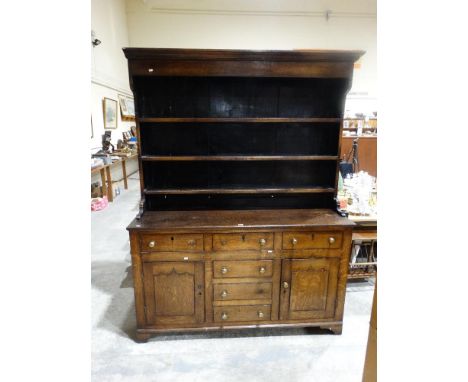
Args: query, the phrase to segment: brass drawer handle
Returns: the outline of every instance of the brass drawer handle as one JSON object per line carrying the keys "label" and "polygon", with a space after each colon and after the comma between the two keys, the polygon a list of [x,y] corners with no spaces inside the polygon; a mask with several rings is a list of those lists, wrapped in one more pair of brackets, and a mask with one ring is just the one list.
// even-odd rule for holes
{"label": "brass drawer handle", "polygon": [[260,274],[264,274],[266,272],[266,268],[262,266],[262,267],[259,268],[259,272]]}
{"label": "brass drawer handle", "polygon": [[266,240],[263,238],[262,237],[259,241],[260,246],[265,246],[266,244]]}
{"label": "brass drawer handle", "polygon": [[189,246],[195,246],[196,242],[196,241],[192,239],[193,240],[190,240],[187,242]]}
{"label": "brass drawer handle", "polygon": [[222,274],[226,274],[228,272],[228,268],[224,266],[222,267],[221,268],[221,272]]}
{"label": "brass drawer handle", "polygon": [[336,240],[335,239],[334,237],[329,237],[329,242],[330,244],[334,244]]}
{"label": "brass drawer handle", "polygon": [[295,238],[293,238],[291,239],[292,245],[296,245],[298,242],[299,241]]}
{"label": "brass drawer handle", "polygon": [[155,241],[151,241],[148,243],[148,247],[152,248],[156,246],[157,243]]}
{"label": "brass drawer handle", "polygon": [[264,313],[262,311],[258,311],[258,313],[257,313],[259,318],[263,318],[264,317]]}
{"label": "brass drawer handle", "polygon": [[288,282],[283,282],[283,287],[284,289],[288,289],[289,287],[289,286]]}
{"label": "brass drawer handle", "polygon": [[223,312],[221,316],[222,321],[223,320],[227,320],[228,318],[228,314],[224,312]]}
{"label": "brass drawer handle", "polygon": [[223,290],[221,294],[222,299],[223,298],[227,297],[228,293],[226,290]]}

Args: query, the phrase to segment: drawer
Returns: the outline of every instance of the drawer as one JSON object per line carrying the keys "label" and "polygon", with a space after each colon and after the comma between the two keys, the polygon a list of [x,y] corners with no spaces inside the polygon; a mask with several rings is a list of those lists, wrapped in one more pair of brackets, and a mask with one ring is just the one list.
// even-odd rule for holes
{"label": "drawer", "polygon": [[329,249],[327,248],[336,249],[341,248],[342,242],[342,232],[283,232],[282,248],[291,250],[298,249]]}
{"label": "drawer", "polygon": [[213,234],[213,250],[216,251],[241,250],[264,250],[273,249],[273,233],[232,233],[228,234]]}
{"label": "drawer", "polygon": [[252,305],[250,306],[234,306],[214,307],[214,322],[230,322],[253,321],[262,321],[271,319],[271,305]]}
{"label": "drawer", "polygon": [[242,300],[267,299],[271,299],[272,295],[272,282],[262,282],[260,281],[256,283],[214,284],[213,289],[213,299],[216,301]]}
{"label": "drawer", "polygon": [[247,277],[272,277],[273,264],[272,260],[259,260],[257,261],[213,261],[213,276],[216,278],[224,278]]}
{"label": "drawer", "polygon": [[141,251],[157,251],[155,252],[164,251],[203,251],[203,234],[151,234],[145,235],[144,233],[141,237]]}

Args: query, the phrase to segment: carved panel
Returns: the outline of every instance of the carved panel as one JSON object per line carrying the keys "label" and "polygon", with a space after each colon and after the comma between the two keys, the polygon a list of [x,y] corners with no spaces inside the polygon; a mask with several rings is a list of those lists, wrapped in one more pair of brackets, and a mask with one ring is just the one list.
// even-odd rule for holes
{"label": "carved panel", "polygon": [[149,262],[144,264],[146,319],[149,324],[182,323],[190,323],[203,322],[204,318],[204,278],[203,263],[199,262]]}

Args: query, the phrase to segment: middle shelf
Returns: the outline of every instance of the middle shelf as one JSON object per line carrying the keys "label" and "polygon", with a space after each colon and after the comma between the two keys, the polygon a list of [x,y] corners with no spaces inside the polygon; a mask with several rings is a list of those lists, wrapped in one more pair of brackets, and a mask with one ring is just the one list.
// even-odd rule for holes
{"label": "middle shelf", "polygon": [[292,189],[302,189],[308,192],[316,191],[320,192],[335,187],[337,160],[291,160],[285,161],[279,160],[223,161],[191,161],[142,161],[142,170],[144,182],[148,190],[155,190],[160,193],[165,193],[169,190],[208,190],[206,193],[218,192],[215,190],[230,190],[234,193],[244,190],[250,193],[255,193],[259,190],[264,190],[268,193],[272,193]]}
{"label": "middle shelf", "polygon": [[150,123],[140,124],[141,148],[141,153],[143,157],[150,159],[155,156],[165,159],[170,156],[180,158],[185,157],[198,158],[206,156],[212,156],[222,160],[238,160],[233,157],[254,157],[258,156],[261,161],[263,157],[273,160],[281,157],[285,159],[299,156],[313,160],[323,157],[333,158],[338,155],[340,123],[239,123],[226,122],[213,124],[179,123],[170,123],[160,124]]}

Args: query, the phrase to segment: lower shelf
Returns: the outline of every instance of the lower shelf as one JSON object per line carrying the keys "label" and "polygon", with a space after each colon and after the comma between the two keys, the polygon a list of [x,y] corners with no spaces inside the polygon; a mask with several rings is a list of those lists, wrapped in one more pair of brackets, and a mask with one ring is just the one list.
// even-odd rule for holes
{"label": "lower shelf", "polygon": [[315,193],[334,193],[336,188],[328,187],[313,187],[307,188],[301,187],[303,188],[263,188],[259,189],[245,188],[216,188],[194,189],[160,189],[156,190],[152,189],[145,189],[144,192],[146,195],[187,194],[260,194],[285,193],[292,194]]}

